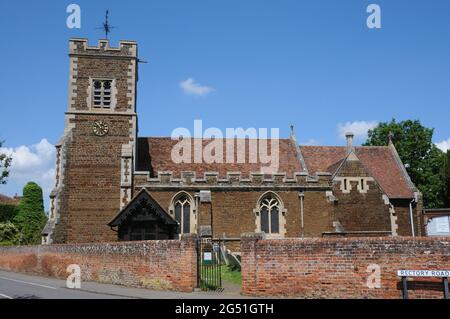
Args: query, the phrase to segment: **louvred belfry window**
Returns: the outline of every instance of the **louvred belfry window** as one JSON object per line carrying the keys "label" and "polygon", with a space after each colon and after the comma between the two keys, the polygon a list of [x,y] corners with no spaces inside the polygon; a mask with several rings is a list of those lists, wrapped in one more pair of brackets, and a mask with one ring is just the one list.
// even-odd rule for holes
{"label": "louvred belfry window", "polygon": [[96,108],[109,108],[111,107],[112,85],[112,81],[110,80],[94,80],[93,83],[93,106]]}

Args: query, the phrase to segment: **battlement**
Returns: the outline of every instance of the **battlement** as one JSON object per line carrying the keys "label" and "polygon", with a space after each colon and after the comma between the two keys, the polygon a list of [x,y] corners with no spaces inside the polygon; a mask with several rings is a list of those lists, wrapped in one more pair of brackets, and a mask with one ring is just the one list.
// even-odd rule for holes
{"label": "battlement", "polygon": [[88,39],[82,38],[73,38],[69,40],[69,55],[81,56],[84,55],[93,56],[105,56],[112,57],[116,56],[118,57],[137,58],[137,43],[134,41],[119,41],[119,47],[110,47],[109,40],[104,39],[100,39],[97,46],[89,46]]}
{"label": "battlement", "polygon": [[304,172],[293,173],[293,177],[288,177],[286,173],[279,173],[268,175],[258,172],[253,172],[248,176],[242,176],[241,172],[228,172],[226,177],[220,177],[218,172],[206,172],[201,176],[197,177],[195,172],[189,171],[182,172],[180,177],[175,177],[171,171],[159,171],[156,177],[146,176],[146,181],[143,180],[144,176],[137,178],[141,181],[137,182],[140,186],[157,187],[184,187],[188,186],[197,187],[284,187],[330,187],[331,183],[331,174],[327,173],[319,173],[313,177]]}

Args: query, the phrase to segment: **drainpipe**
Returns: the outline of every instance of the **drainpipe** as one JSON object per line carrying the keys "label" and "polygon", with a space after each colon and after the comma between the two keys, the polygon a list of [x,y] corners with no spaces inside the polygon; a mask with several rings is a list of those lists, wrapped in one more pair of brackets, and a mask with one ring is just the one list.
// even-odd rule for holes
{"label": "drainpipe", "polygon": [[304,239],[304,193],[302,192],[300,193],[299,194],[300,201],[300,205],[301,225],[301,238]]}
{"label": "drainpipe", "polygon": [[196,211],[196,234],[199,235],[199,230],[200,216],[200,212],[199,201],[200,193],[198,192],[196,192],[194,196],[195,200],[195,204],[197,206],[195,207]]}
{"label": "drainpipe", "polygon": [[414,198],[409,204],[410,214],[410,220],[411,224],[412,236],[415,237],[414,223],[413,218],[412,203],[416,202]]}

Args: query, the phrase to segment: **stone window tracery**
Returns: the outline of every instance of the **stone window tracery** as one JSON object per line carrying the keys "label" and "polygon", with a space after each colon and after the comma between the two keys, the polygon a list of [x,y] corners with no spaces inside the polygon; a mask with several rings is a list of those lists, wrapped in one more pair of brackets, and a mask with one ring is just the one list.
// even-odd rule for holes
{"label": "stone window tracery", "polygon": [[257,207],[255,210],[256,216],[257,232],[262,232],[266,233],[270,237],[283,237],[285,233],[285,218],[284,216],[286,211],[283,207],[281,200],[274,194],[269,192],[269,193],[263,195],[258,202]]}
{"label": "stone window tracery", "polygon": [[178,234],[196,233],[196,224],[195,205],[192,197],[188,194],[184,192],[181,192],[174,197],[170,206],[169,210],[174,219],[179,223],[178,230],[177,229]]}

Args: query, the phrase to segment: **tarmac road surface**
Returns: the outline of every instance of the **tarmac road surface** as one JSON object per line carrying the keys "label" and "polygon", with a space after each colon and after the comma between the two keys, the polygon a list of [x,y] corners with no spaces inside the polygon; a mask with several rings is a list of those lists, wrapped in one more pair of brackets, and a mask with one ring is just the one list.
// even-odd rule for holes
{"label": "tarmac road surface", "polygon": [[228,293],[224,292],[200,292],[186,293],[166,291],[158,291],[136,288],[131,288],[115,285],[90,282],[81,282],[81,289],[70,289],[66,287],[66,281],[57,279],[30,275],[10,272],[0,270],[0,299],[128,299],[132,298],[147,299],[217,299],[242,298],[244,297],[235,292]]}

